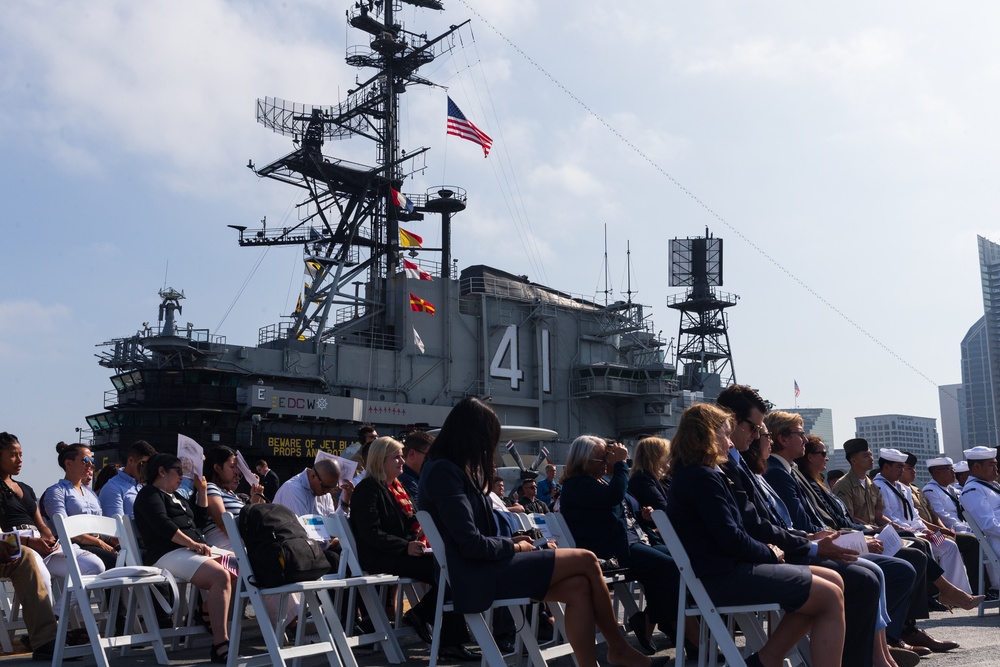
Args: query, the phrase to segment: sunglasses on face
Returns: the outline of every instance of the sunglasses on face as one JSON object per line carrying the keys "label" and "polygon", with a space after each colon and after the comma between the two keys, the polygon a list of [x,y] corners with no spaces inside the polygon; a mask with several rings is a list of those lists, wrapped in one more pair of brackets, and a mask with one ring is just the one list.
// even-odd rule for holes
{"label": "sunglasses on face", "polygon": [[95,461],[94,457],[90,456],[86,456],[81,459],[81,461],[85,464],[91,465],[95,465]]}

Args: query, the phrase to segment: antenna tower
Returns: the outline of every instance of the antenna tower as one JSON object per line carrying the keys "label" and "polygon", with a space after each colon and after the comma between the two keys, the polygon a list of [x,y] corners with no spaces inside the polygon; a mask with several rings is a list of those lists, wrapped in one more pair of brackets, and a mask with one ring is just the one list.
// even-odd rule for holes
{"label": "antenna tower", "polygon": [[[423,219],[423,211],[437,212],[435,195],[405,195],[415,205],[412,213],[394,203],[392,191],[402,192],[405,165],[430,149],[423,147],[407,151],[399,148],[399,97],[409,85],[435,85],[415,72],[454,47],[448,38],[469,21],[453,27],[435,38],[407,31],[396,18],[404,3],[427,9],[444,9],[438,0],[359,0],[347,11],[350,25],[365,34],[370,46],[349,46],[346,61],[355,68],[376,70],[367,80],[357,82],[340,104],[322,106],[295,103],[272,97],[256,100],[257,121],[277,133],[293,138],[294,151],[259,169],[250,161],[247,166],[257,175],[300,187],[307,193],[298,206],[298,219],[292,224],[254,229],[235,224],[241,246],[303,245],[306,275],[304,288],[293,313],[282,324],[261,329],[260,344],[276,340],[322,341],[348,334],[364,335],[374,347],[396,348],[401,345],[386,314],[394,309],[385,283],[400,263],[399,222]],[[367,139],[376,144],[376,167],[323,156],[324,142],[355,136]],[[460,195],[451,200],[464,209],[464,190],[451,188]],[[444,265],[441,276],[447,276],[450,268]]]}
{"label": "antenna tower", "polygon": [[667,306],[681,312],[676,356],[678,369],[683,369],[681,384],[683,389],[717,395],[718,391],[736,382],[728,335],[726,309],[736,305],[740,297],[712,289],[723,285],[723,243],[721,238],[713,238],[706,227],[705,237],[670,240],[671,287],[689,287],[684,295],[676,295],[668,299]]}

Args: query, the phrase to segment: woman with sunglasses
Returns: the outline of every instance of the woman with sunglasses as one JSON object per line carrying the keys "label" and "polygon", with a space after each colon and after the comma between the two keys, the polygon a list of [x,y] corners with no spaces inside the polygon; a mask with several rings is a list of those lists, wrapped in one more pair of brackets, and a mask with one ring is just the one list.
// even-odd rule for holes
{"label": "woman with sunglasses", "polygon": [[[21,472],[23,461],[21,445],[16,436],[4,432],[0,437],[0,527],[5,531],[18,531],[22,545],[29,546],[33,555],[41,560],[38,565],[50,599],[56,599],[52,596],[51,575],[65,577],[67,573],[65,555],[49,527],[43,520],[36,495],[31,486],[13,479]],[[101,574],[105,569],[103,562],[92,554],[82,551],[79,546],[75,546],[82,574]]]}
{"label": "woman with sunglasses", "polygon": [[226,553],[218,550],[214,555],[199,526],[209,522],[207,484],[204,478],[194,475],[193,482],[195,491],[190,503],[176,492],[181,483],[183,470],[180,459],[172,454],[160,453],[150,458],[144,469],[145,485],[138,493],[133,507],[136,526],[145,547],[144,559],[146,564],[165,569],[177,576],[189,581],[207,594],[205,606],[211,631],[213,636],[210,659],[214,663],[226,663],[229,649],[228,628],[229,607],[232,590],[230,573],[215,559]]}
{"label": "woman with sunglasses", "polygon": [[785,564],[782,549],[758,541],[746,531],[739,506],[729,483],[718,466],[727,461],[733,427],[732,413],[710,404],[696,403],[684,411],[670,447],[671,480],[668,489],[668,516],[687,552],[693,569],[716,604],[731,605],[779,603],[786,612],[758,653],[746,658],[747,667],[776,667],[799,640],[808,632],[810,637],[810,650],[814,667],[838,667],[841,663],[845,633],[843,583],[838,573],[823,568]]}
{"label": "woman with sunglasses", "polygon": [[[65,472],[64,478],[45,490],[42,496],[41,505],[43,515],[50,529],[54,529],[53,519],[56,515],[71,516],[86,514],[101,516],[102,512],[99,498],[88,486],[93,476],[95,460],[92,452],[86,445],[61,442],[55,446],[58,453],[58,464]],[[117,545],[110,537],[106,541],[102,536],[82,534],[72,540],[84,550],[97,556],[103,564],[101,571],[115,566],[117,558]]]}

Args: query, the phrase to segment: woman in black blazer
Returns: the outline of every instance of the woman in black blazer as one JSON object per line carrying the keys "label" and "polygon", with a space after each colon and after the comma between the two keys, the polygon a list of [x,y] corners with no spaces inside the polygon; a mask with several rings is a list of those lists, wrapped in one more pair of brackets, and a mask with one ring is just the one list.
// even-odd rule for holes
{"label": "woman in black blazer", "polygon": [[[629,617],[628,625],[645,651],[650,655],[658,651],[652,636],[656,624],[668,632],[676,627],[676,615],[680,575],[666,546],[653,544],[637,523],[643,511],[625,495],[629,483],[628,452],[623,445],[611,443],[595,436],[585,435],[575,439],[570,448],[562,479],[561,511],[578,547],[587,549],[603,559],[615,557],[643,587],[647,604],[646,609]],[[696,643],[698,639],[697,624],[692,623],[689,635]]]}
{"label": "woman in black blazer", "polygon": [[[669,442],[665,439],[657,437],[645,437],[637,443],[633,459],[628,486],[628,494],[642,507],[649,507],[654,511],[658,509],[667,511],[666,488],[662,480],[666,477],[669,448]],[[642,516],[637,516],[641,526],[649,534],[655,537],[659,544],[663,543],[657,532],[652,521]]]}
{"label": "woman in black blazer", "polygon": [[495,472],[495,457],[500,435],[500,423],[494,412],[479,399],[469,397],[462,400],[453,408],[430,450],[421,472],[418,497],[421,509],[429,512],[443,537],[456,610],[463,613],[482,612],[497,598],[527,597],[537,600],[565,602],[567,635],[579,667],[596,667],[595,624],[608,643],[608,662],[625,667],[656,667],[666,663],[667,658],[651,659],[635,650],[620,631],[596,556],[584,549],[536,549],[528,538],[499,538],[490,503],[485,494]]}
{"label": "woman in black blazer", "polygon": [[[366,572],[394,574],[419,580],[432,586],[416,605],[404,614],[402,622],[414,628],[423,641],[431,643],[430,625],[434,624],[437,592],[434,556],[425,552],[427,544],[407,493],[398,479],[403,469],[402,443],[388,437],[380,437],[373,442],[368,453],[365,478],[354,488],[349,522],[356,539],[360,564]],[[458,660],[480,660],[482,655],[463,646],[470,639],[463,618],[450,611],[443,617],[440,658]]]}
{"label": "woman in black blazer", "polygon": [[670,446],[669,464],[671,475],[668,491],[668,516],[683,543],[696,573],[717,605],[735,605],[777,602],[787,612],[760,652],[747,659],[747,665],[778,666],[799,639],[809,632],[813,667],[836,667],[841,664],[845,629],[842,580],[836,572],[824,568],[784,564],[783,553],[779,548],[759,542],[744,530],[741,514],[727,479],[717,466],[727,460],[733,424],[731,412],[713,405],[698,403],[685,410]]}

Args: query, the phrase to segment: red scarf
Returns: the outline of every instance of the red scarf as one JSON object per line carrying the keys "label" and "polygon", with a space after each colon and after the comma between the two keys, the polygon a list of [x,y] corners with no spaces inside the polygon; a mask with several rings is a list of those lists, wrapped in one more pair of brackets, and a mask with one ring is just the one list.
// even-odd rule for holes
{"label": "red scarf", "polygon": [[420,525],[415,516],[411,500],[402,484],[396,479],[386,484],[409,525],[409,532],[413,534],[418,535],[417,540],[423,543],[425,547],[429,546]]}

